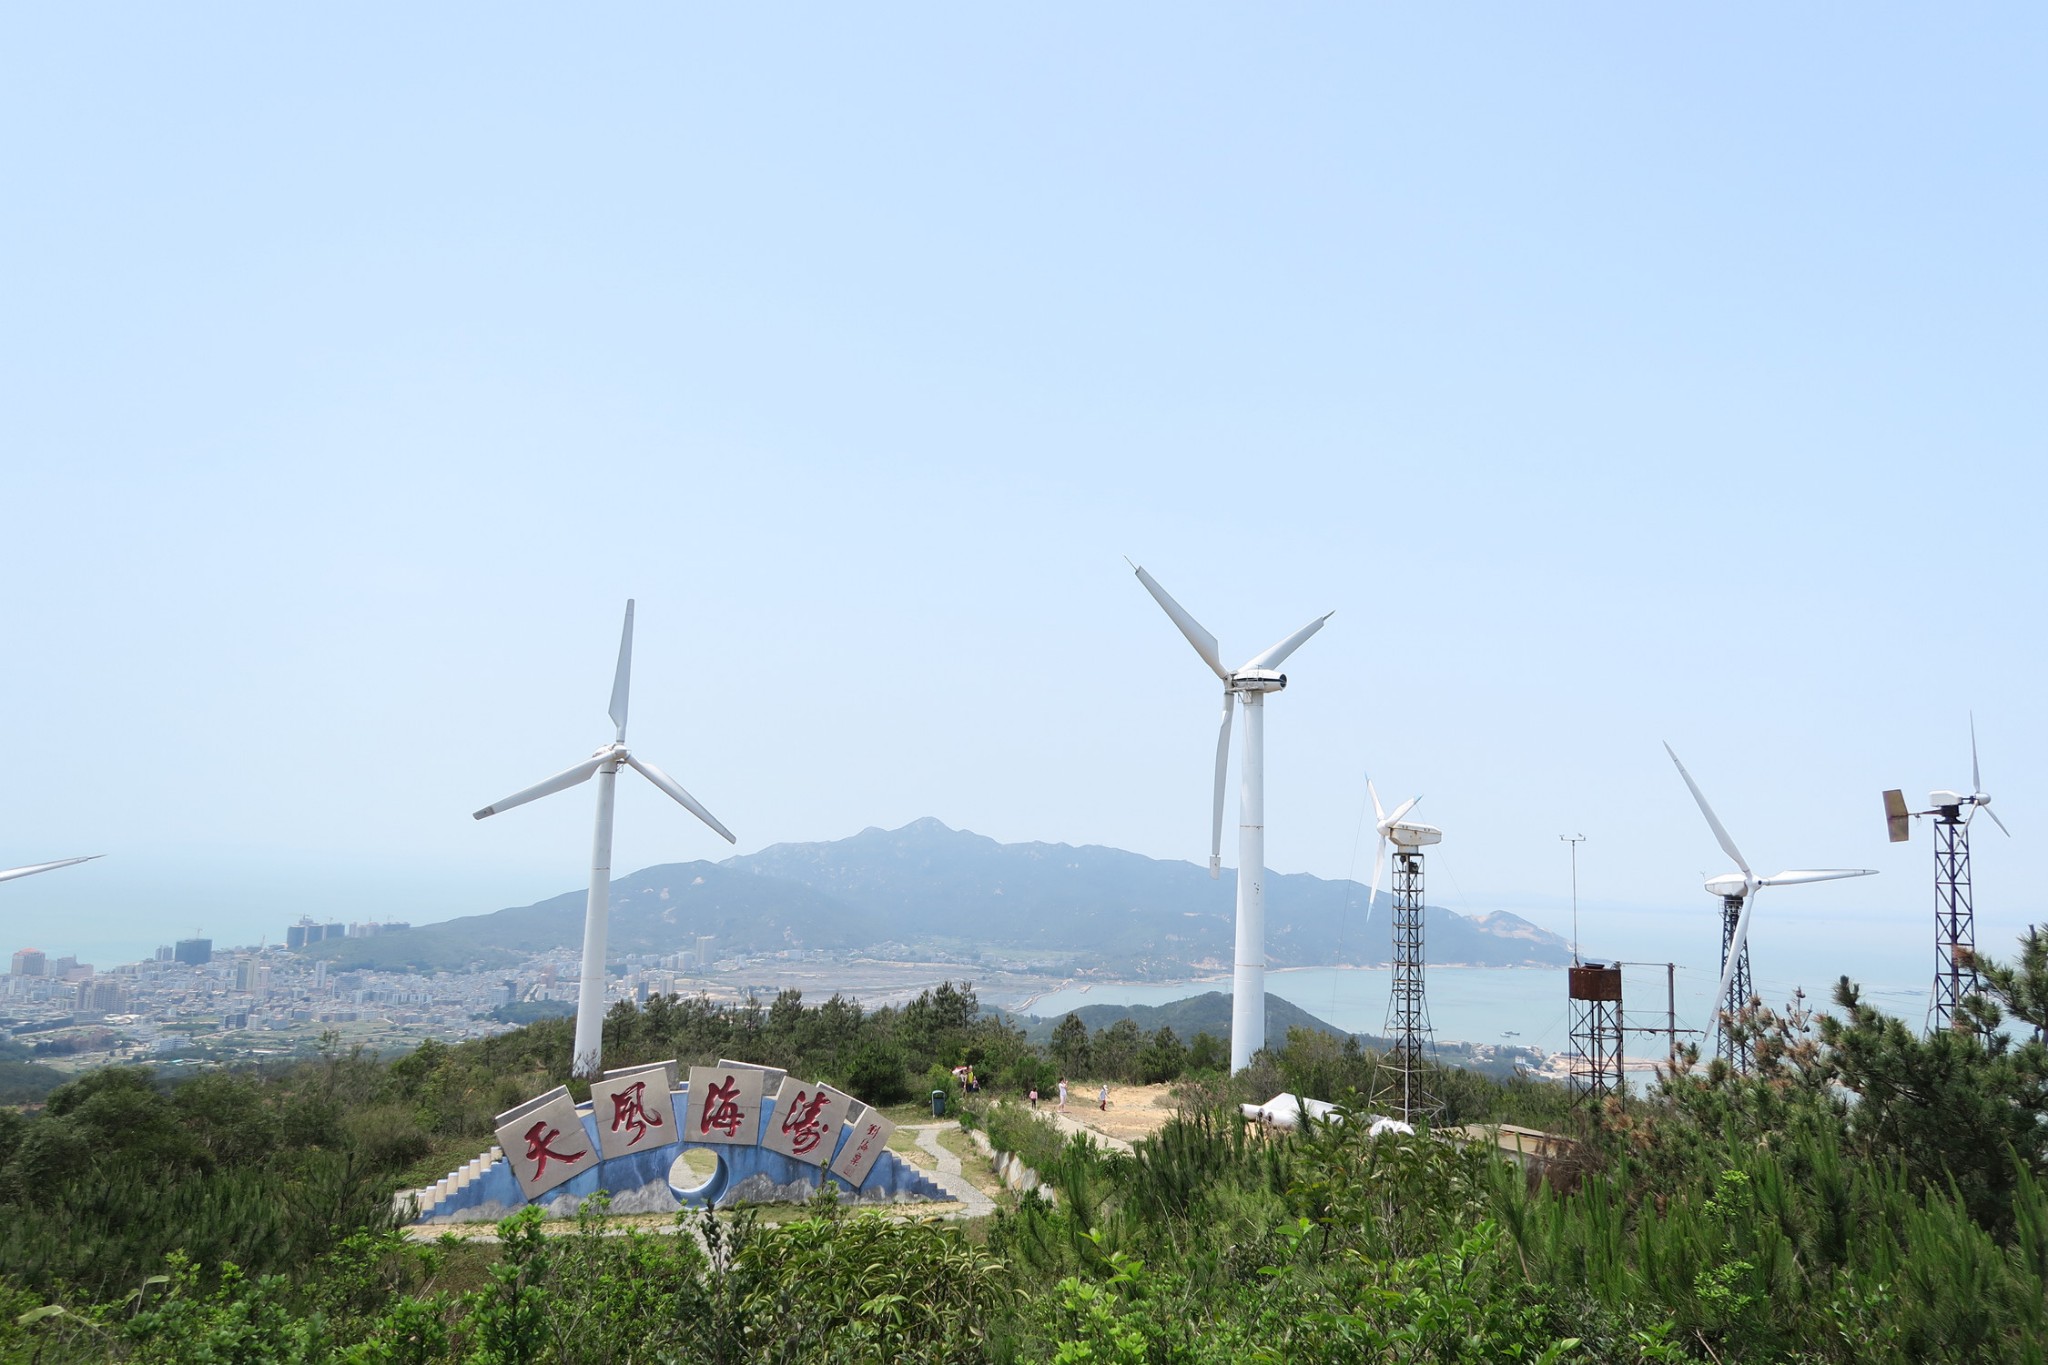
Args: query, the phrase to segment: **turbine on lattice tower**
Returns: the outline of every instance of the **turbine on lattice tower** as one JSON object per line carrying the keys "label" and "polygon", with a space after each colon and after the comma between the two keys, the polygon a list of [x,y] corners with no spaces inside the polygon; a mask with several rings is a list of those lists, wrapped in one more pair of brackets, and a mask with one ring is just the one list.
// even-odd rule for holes
{"label": "turbine on lattice tower", "polygon": [[1736,863],[1738,870],[1707,879],[1705,889],[1723,902],[1722,973],[1714,996],[1720,1053],[1739,1070],[1747,1071],[1748,1049],[1733,1038],[1729,1026],[1752,1002],[1747,941],[1754,909],[1762,888],[1874,875],[1873,869],[1787,870],[1762,878],[1754,873],[1669,743],[1664,745],[1723,851]]}

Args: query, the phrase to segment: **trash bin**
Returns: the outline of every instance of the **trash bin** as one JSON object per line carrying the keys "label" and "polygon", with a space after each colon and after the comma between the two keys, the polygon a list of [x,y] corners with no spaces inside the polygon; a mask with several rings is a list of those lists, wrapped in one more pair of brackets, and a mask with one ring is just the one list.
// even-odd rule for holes
{"label": "trash bin", "polygon": [[933,1118],[940,1118],[945,1115],[947,1091],[941,1089],[936,1089],[931,1092],[931,1105]]}

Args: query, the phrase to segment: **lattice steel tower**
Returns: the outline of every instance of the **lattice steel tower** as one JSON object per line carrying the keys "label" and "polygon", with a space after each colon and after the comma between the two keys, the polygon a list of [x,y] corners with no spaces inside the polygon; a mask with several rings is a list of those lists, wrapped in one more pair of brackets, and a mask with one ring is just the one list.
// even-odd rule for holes
{"label": "lattice steel tower", "polygon": [[1968,827],[1980,809],[2009,837],[2010,832],[1991,807],[1991,797],[1983,788],[1972,715],[1971,719],[1972,793],[1937,790],[1929,794],[1929,810],[1910,812],[1899,788],[1883,793],[1889,837],[1892,842],[1907,841],[1912,817],[1932,816],[1935,835],[1935,971],[1928,1018],[1930,1028],[1968,1028],[1959,1008],[1963,1000],[1978,989],[1979,983],[1973,960],[1975,949],[1974,916]]}
{"label": "lattice steel tower", "polygon": [[1430,1089],[1429,1075],[1438,1060],[1428,1012],[1425,987],[1423,855],[1413,847],[1403,845],[1394,854],[1393,905],[1393,970],[1386,1032],[1390,1041],[1384,1064],[1389,1074],[1382,1084],[1382,1094],[1399,1104],[1402,1120],[1413,1123],[1418,1117],[1433,1119],[1441,1110],[1441,1101]]}
{"label": "lattice steel tower", "polygon": [[1958,806],[1942,807],[1934,821],[1936,870],[1935,889],[1936,960],[1930,1014],[1931,1028],[1968,1026],[1957,1010],[1964,998],[1978,989],[1979,983],[1974,963],[1975,941],[1967,818],[1959,818]]}
{"label": "lattice steel tower", "polygon": [[1620,964],[1587,963],[1570,967],[1568,977],[1571,1019],[1572,1064],[1570,1084],[1576,1099],[1596,1102],[1623,1089],[1622,986]]}
{"label": "lattice steel tower", "polygon": [[[1748,946],[1745,935],[1737,948],[1737,935],[1745,897],[1737,895],[1723,897],[1723,931],[1721,957],[1723,978],[1728,984],[1723,997],[1716,1002],[1716,1008],[1736,1018],[1748,1007],[1753,997]],[[1746,1036],[1738,1039],[1733,1030],[1724,1027],[1716,1031],[1716,1052],[1739,1074],[1748,1074],[1752,1059],[1751,1046]]]}

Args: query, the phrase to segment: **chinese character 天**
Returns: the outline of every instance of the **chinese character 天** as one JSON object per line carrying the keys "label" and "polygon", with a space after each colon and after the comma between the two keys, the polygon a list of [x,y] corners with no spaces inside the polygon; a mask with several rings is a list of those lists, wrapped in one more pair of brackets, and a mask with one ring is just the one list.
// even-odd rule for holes
{"label": "chinese character \u5929", "polygon": [[543,1120],[535,1123],[525,1134],[527,1146],[526,1159],[534,1164],[533,1178],[537,1181],[546,1170],[547,1162],[551,1159],[567,1164],[574,1164],[587,1154],[587,1149],[568,1153],[554,1150],[549,1144],[559,1137],[561,1130],[550,1126]]}

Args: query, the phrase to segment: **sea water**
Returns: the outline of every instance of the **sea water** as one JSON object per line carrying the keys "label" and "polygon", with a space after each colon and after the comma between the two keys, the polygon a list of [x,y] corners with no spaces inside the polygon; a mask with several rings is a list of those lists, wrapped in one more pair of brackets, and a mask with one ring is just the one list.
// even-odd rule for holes
{"label": "sea water", "polygon": [[[1565,969],[1433,967],[1425,971],[1427,1009],[1435,1038],[1444,1042],[1507,1044],[1557,1053],[1570,1050],[1570,1014]],[[1709,1022],[1718,975],[1680,968],[1673,979],[1661,965],[1623,968],[1623,1026],[1629,1030],[1625,1051],[1631,1057],[1663,1056],[1674,991],[1679,1042],[1698,1041],[1698,1031]],[[1268,971],[1266,991],[1347,1032],[1385,1034],[1392,972],[1385,968],[1305,968]],[[1165,983],[1107,983],[1065,986],[1041,995],[996,1003],[1019,1013],[1050,1019],[1089,1005],[1163,1005],[1211,991],[1230,992],[1229,978]],[[1925,1023],[1930,987],[1888,984],[1864,987],[1864,999],[1918,1029]],[[1825,988],[1809,987],[1801,998],[1796,984],[1759,979],[1756,992],[1775,1009],[1795,1002],[1817,1010],[1834,1008]],[[1634,1030],[1654,1028],[1658,1036]]]}

